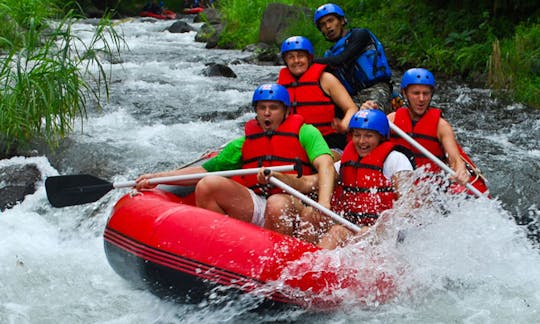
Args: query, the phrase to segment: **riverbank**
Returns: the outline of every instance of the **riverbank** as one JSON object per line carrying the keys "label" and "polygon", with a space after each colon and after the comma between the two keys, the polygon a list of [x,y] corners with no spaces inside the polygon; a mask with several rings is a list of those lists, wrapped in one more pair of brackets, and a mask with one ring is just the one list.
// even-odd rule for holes
{"label": "riverbank", "polygon": [[[377,1],[365,1],[360,5],[336,2],[344,8],[350,25],[370,28],[381,40],[385,46],[392,68],[398,72],[412,66],[423,66],[433,71],[439,80],[447,78],[460,83],[468,83],[476,87],[490,88],[498,99],[508,102],[519,102],[531,107],[540,108],[540,17],[537,6],[525,3],[505,13],[500,7],[455,8],[439,3],[416,2],[411,4],[403,0],[397,0],[386,6]],[[101,89],[93,89],[91,84],[86,82],[86,60],[65,60],[64,51],[57,51],[57,58],[43,57],[43,62],[52,62],[60,66],[60,76],[53,73],[58,70],[46,67],[40,73],[28,74],[29,83],[19,82],[9,68],[4,69],[6,83],[3,104],[4,115],[0,128],[0,141],[3,153],[28,145],[31,140],[42,139],[54,147],[72,129],[75,118],[85,115],[85,92],[99,96]],[[1,10],[9,19],[2,30],[7,40],[1,47],[2,51],[10,53],[3,66],[16,62],[14,58],[25,57],[15,54],[22,49],[50,56],[49,47],[56,43],[44,24],[28,24],[28,21],[48,21],[57,16],[52,0],[39,7],[33,6],[33,11],[23,10],[27,1],[12,2]],[[219,9],[225,26],[216,42],[218,47],[243,49],[247,46],[259,42],[261,21],[265,9],[271,1],[222,0],[214,3]],[[311,13],[322,1],[316,1],[307,9],[300,0],[279,1],[297,7],[303,14],[291,21],[291,25],[281,39],[291,35],[304,35],[311,39],[319,56],[329,45],[314,26]],[[114,33],[114,29],[105,28],[110,20],[105,17],[102,29],[98,30],[98,38],[111,32],[114,42],[104,47],[114,52],[121,41]],[[114,17],[136,11],[144,5],[144,1],[138,0],[123,10],[119,5],[110,15]],[[98,50],[91,47],[98,43],[96,38],[84,54],[100,65]],[[104,82],[102,89],[107,98],[107,76],[103,73],[98,79]],[[75,18],[74,12],[69,12],[63,20],[68,26]],[[96,0],[89,4],[85,1],[86,5],[102,8],[104,4]],[[70,96],[62,97],[58,95],[67,93],[61,89],[71,89]],[[20,37],[40,35],[40,43],[31,37]],[[279,40],[272,47],[277,53],[279,46]],[[35,90],[36,95],[25,95]],[[51,35],[67,35],[59,32]],[[32,40],[28,45],[23,40]],[[39,102],[33,98],[43,98]],[[49,98],[42,94],[51,94]],[[29,98],[27,102],[20,98]]]}
{"label": "riverbank", "polygon": [[[427,67],[439,77],[468,83],[474,86],[490,88],[499,99],[517,101],[534,108],[540,109],[540,9],[535,1],[522,1],[518,3],[509,3],[498,1],[459,3],[443,1],[414,1],[399,0],[388,2],[368,0],[360,3],[341,1],[332,1],[344,9],[350,26],[366,27],[372,30],[384,44],[393,69],[401,71],[413,66]],[[218,0],[211,5],[222,13],[226,27],[222,33],[218,47],[242,49],[248,45],[258,42],[260,22],[267,6],[272,3],[278,3],[305,8],[312,13],[318,6],[328,2],[324,0],[312,1],[306,6],[306,0]],[[303,35],[311,39],[319,56],[330,46],[313,25],[312,14],[297,17],[283,39],[291,35]],[[136,15],[147,0],[138,0],[127,3],[103,2],[99,0],[81,0],[84,7],[105,9],[114,7],[119,15]],[[181,13],[184,3],[164,1],[164,7]]]}
{"label": "riverbank", "polygon": [[[539,10],[536,5],[523,3],[503,13],[504,9],[493,4],[473,4],[455,8],[445,2],[417,1],[413,3],[403,0],[399,0],[384,4],[379,1],[363,1],[362,4],[336,1],[345,11],[350,26],[367,27],[375,33],[384,45],[391,62],[391,68],[402,71],[413,66],[427,67],[440,78],[444,77],[495,90],[495,94],[501,99],[511,98],[531,107],[540,108],[540,25]],[[218,5],[226,24],[219,45],[229,47],[232,43],[238,50],[258,41],[260,22],[264,11],[268,4],[276,1],[260,0],[253,1],[243,0],[221,0]],[[322,55],[325,49],[330,46],[315,27],[311,16],[304,15],[295,20],[283,38],[292,35],[304,35],[312,41],[318,55]],[[279,1],[279,2],[302,7],[305,2],[299,0]],[[313,12],[317,6],[327,1],[314,1],[309,9]]]}

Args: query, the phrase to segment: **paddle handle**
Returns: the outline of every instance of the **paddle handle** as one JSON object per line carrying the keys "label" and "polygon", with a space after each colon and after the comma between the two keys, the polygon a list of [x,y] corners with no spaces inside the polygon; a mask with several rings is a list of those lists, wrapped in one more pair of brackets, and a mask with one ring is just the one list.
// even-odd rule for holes
{"label": "paddle handle", "polygon": [[[247,175],[259,173],[260,168],[249,168],[247,169],[234,170],[211,172],[207,172],[183,175],[163,177],[158,177],[149,179],[148,182],[150,184],[164,184],[173,182],[193,180],[201,179],[206,176],[211,175],[221,176],[226,177]],[[285,166],[265,167],[273,171],[286,172],[295,170],[295,165],[286,165]],[[117,182],[113,183],[113,188],[128,188],[136,186],[136,181],[127,181],[125,182]]]}
{"label": "paddle handle", "polygon": [[337,222],[341,224],[350,230],[356,233],[360,233],[360,227],[350,222],[336,213],[327,208],[303,194],[275,177],[271,176],[269,179],[270,183],[284,190],[302,201],[307,204],[319,210]]}
{"label": "paddle handle", "polygon": [[[446,164],[425,148],[415,140],[393,123],[389,121],[390,128],[409,143],[412,145],[432,161],[437,164],[440,168],[444,170],[452,176],[453,176],[457,173],[453,170]],[[480,191],[469,183],[466,183],[465,186],[478,197],[482,197],[484,195]]]}

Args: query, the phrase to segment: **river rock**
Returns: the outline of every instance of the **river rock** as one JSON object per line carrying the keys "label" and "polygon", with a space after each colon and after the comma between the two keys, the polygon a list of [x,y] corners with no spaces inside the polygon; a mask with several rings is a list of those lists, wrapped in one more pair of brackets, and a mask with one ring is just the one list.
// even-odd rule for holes
{"label": "river rock", "polygon": [[[221,18],[218,11],[213,8],[207,8],[202,13],[205,17],[207,23],[203,24],[197,33],[195,37],[195,42],[206,42],[205,48],[209,49],[217,47],[220,35],[224,28]],[[226,44],[221,48],[233,48],[232,44]]]}
{"label": "river rock", "polygon": [[274,45],[270,45],[266,43],[260,42],[256,44],[251,44],[245,47],[242,51],[253,53],[242,61],[250,64],[265,65],[278,65],[283,64],[280,56],[280,52],[278,47]]}
{"label": "river rock", "polygon": [[192,27],[192,26],[187,23],[183,21],[177,21],[174,23],[169,27],[166,29],[171,33],[184,33],[192,31],[196,30]]}
{"label": "river rock", "polygon": [[254,64],[265,65],[278,65],[283,64],[280,55],[280,46],[282,41],[290,35],[285,34],[287,30],[290,26],[291,22],[296,21],[301,17],[311,17],[312,13],[310,9],[302,7],[291,6],[279,3],[270,3],[264,11],[260,26],[259,39],[259,43],[249,45],[242,50],[254,53],[243,61]]}
{"label": "river rock", "polygon": [[276,45],[280,46],[281,42],[290,35],[285,35],[285,33],[290,26],[291,23],[298,21],[299,17],[306,17],[304,16],[312,17],[313,13],[313,10],[303,7],[290,6],[285,4],[277,3],[270,3],[265,10],[260,24],[259,41],[260,42],[272,45]]}
{"label": "river rock", "polygon": [[226,65],[222,64],[215,63],[211,63],[206,65],[208,66],[202,71],[203,75],[211,77],[218,76],[226,77],[231,78],[236,78],[237,76],[233,71],[233,70]]}
{"label": "river rock", "polygon": [[26,164],[22,165],[15,165],[0,167],[0,211],[4,211],[4,210],[12,207],[19,202],[23,201],[26,195],[34,193],[36,190],[36,183],[41,180],[41,173],[35,164]]}
{"label": "river rock", "polygon": [[[207,22],[212,25],[221,24],[222,22],[220,14],[218,10],[214,8],[205,8],[202,13],[200,13],[195,17],[193,21],[196,22]],[[202,16],[204,16],[204,20],[203,18]]]}

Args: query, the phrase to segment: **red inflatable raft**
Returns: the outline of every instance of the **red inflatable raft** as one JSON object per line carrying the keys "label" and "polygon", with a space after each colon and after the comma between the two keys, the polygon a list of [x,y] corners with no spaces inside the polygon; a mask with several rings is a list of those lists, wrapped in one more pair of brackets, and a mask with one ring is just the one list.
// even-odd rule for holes
{"label": "red inflatable raft", "polygon": [[144,17],[152,17],[152,18],[168,20],[172,19],[176,19],[177,17],[176,13],[170,10],[162,10],[164,11],[160,14],[148,11],[143,11],[139,13],[139,16]]}
{"label": "red inflatable raft", "polygon": [[[488,187],[487,181],[480,170],[475,164],[472,160],[464,151],[458,143],[458,149],[463,160],[470,175],[469,183],[475,188],[482,193],[487,195],[487,197],[491,198]],[[471,192],[467,190],[468,194],[472,194]]]}
{"label": "red inflatable raft", "polygon": [[201,7],[197,7],[195,8],[187,8],[183,9],[183,13],[186,14],[197,14],[205,10]]}
{"label": "red inflatable raft", "polygon": [[104,232],[104,245],[108,261],[116,272],[129,281],[150,290],[159,296],[195,303],[207,300],[217,293],[228,297],[248,294],[261,299],[260,306],[264,308],[289,305],[321,310],[332,309],[343,304],[344,299],[362,301],[372,305],[382,303],[393,297],[395,289],[392,277],[382,271],[376,260],[367,269],[347,268],[330,264],[328,255],[335,251],[323,251],[314,245],[219,214],[189,205],[190,200],[156,188],[133,196],[126,195],[117,202]]}

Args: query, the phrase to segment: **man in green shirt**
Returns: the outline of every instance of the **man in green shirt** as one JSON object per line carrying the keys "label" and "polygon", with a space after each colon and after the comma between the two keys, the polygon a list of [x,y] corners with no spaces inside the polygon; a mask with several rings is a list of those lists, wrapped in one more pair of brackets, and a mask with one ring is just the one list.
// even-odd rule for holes
{"label": "man in green shirt", "polygon": [[[147,179],[153,178],[205,172],[221,171],[262,166],[271,166],[292,164],[300,158],[305,175],[314,172],[318,173],[318,191],[319,203],[329,208],[336,175],[333,165],[332,154],[321,133],[313,126],[304,123],[300,115],[289,115],[290,98],[286,88],[276,84],[263,84],[255,90],[252,101],[256,114],[256,118],[247,122],[245,129],[246,135],[232,141],[216,156],[202,165],[166,172],[141,175],[137,180],[136,189],[150,188],[156,185],[149,185]],[[282,220],[288,224],[279,224],[279,215],[285,210],[299,210],[303,207],[300,201],[276,188],[272,188],[259,184],[256,175],[239,177],[232,179],[210,175],[200,180],[178,183],[182,185],[196,184],[195,193],[197,206],[224,214],[248,222],[287,234],[289,230],[291,220]]]}

